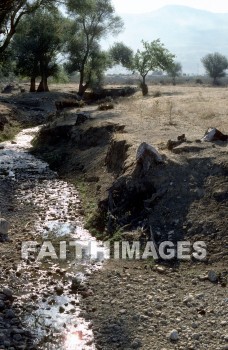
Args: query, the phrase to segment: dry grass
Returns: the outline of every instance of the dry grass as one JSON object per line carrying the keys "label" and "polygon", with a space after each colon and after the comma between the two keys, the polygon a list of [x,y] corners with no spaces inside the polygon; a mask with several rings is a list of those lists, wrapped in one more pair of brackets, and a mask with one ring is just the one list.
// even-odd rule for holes
{"label": "dry grass", "polygon": [[151,86],[147,97],[143,97],[140,92],[133,96],[126,99],[122,99],[118,105],[119,117],[119,122],[125,124],[128,132],[132,135],[133,143],[137,143],[144,141],[157,144],[170,138],[175,138],[181,134],[186,134],[188,139],[194,140],[202,137],[206,129],[211,126],[216,127],[224,133],[227,133],[228,127],[228,88],[201,87],[171,86],[162,86],[158,89],[161,93],[160,97],[154,98],[154,93],[158,88]]}
{"label": "dry grass", "polygon": [[[216,127],[224,133],[228,133],[228,88],[224,87],[196,86],[177,85],[175,86],[169,85],[161,86],[154,85],[149,87],[149,96],[143,97],[140,91],[128,98],[120,98],[113,111],[96,111],[93,115],[100,119],[119,123],[125,125],[128,133],[128,137],[132,139],[133,147],[137,147],[140,142],[144,141],[155,145],[172,138],[176,138],[178,135],[185,134],[188,139],[193,140],[201,138],[208,127]],[[51,86],[51,91],[60,90],[65,92],[76,91],[78,85],[72,84],[55,85]],[[159,90],[159,96],[154,98],[157,94]]]}

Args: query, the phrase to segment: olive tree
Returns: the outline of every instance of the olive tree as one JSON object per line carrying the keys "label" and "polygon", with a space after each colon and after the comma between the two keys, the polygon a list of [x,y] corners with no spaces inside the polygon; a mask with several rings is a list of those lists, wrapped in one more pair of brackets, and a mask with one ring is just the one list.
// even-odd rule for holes
{"label": "olive tree", "polygon": [[176,78],[180,76],[182,71],[182,67],[181,63],[177,62],[174,62],[167,70],[167,72],[172,78],[173,85],[176,85]]}
{"label": "olive tree", "polygon": [[0,55],[6,50],[9,45],[12,38],[16,32],[16,30],[23,16],[30,14],[34,12],[40,8],[51,8],[59,1],[53,0],[1,0],[0,5]]}
{"label": "olive tree", "polygon": [[142,50],[139,50],[138,49],[134,57],[133,64],[133,71],[139,73],[142,79],[141,86],[143,95],[148,95],[148,87],[146,83],[146,78],[149,72],[157,70],[166,70],[170,68],[173,64],[174,55],[169,52],[160,41],[160,38],[149,43],[142,40],[143,48]]}
{"label": "olive tree", "polygon": [[117,42],[116,41],[109,51],[113,64],[118,64],[128,69],[132,69],[133,65],[133,50],[121,42]]}
{"label": "olive tree", "polygon": [[117,34],[123,29],[123,23],[119,16],[116,16],[114,7],[112,5],[111,0],[67,0],[66,4],[70,17],[73,21],[71,33],[70,30],[66,46],[66,51],[68,54],[68,62],[70,63],[71,69],[80,74],[78,94],[82,95],[90,85],[93,73],[91,70],[88,74],[89,67],[93,70],[96,68],[90,63],[93,61],[95,53],[100,55],[102,53],[98,49],[100,40],[110,34]]}
{"label": "olive tree", "polygon": [[228,62],[227,58],[219,53],[215,52],[216,53],[209,54],[202,58],[202,63],[207,73],[213,80],[213,84],[215,84],[217,83],[217,79],[225,76],[226,75],[225,71],[228,67]]}
{"label": "olive tree", "polygon": [[22,75],[29,76],[31,80],[30,92],[34,92],[36,90],[35,83],[37,77],[41,76],[41,81],[37,90],[38,92],[49,91],[47,81],[49,76],[57,73],[58,67],[56,62],[56,58],[62,46],[62,36],[64,19],[57,10],[50,12],[49,11],[40,9],[35,13],[25,16],[22,20],[14,37],[12,44],[12,48],[16,62],[17,72]]}

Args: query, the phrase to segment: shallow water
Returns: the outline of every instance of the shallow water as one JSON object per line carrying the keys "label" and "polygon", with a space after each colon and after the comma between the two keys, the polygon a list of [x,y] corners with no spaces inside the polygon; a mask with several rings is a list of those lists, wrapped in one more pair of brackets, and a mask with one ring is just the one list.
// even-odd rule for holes
{"label": "shallow water", "polygon": [[[37,349],[62,350],[94,350],[92,325],[81,316],[80,295],[71,291],[71,281],[75,276],[83,282],[95,270],[101,267],[102,253],[100,258],[84,255],[82,260],[72,258],[72,252],[66,261],[61,261],[61,269],[56,260],[43,263],[43,261],[22,261],[17,268],[23,277],[19,278],[12,272],[11,281],[14,277],[15,289],[19,290],[20,299],[23,310],[21,314],[25,327],[34,334],[34,340]],[[4,149],[0,150],[0,177],[10,179],[16,186],[15,198],[17,203],[22,206],[28,204],[33,206],[37,218],[33,224],[33,228],[31,234],[35,241],[40,239],[49,240],[55,245],[61,240],[66,241],[72,240],[83,241],[81,245],[96,241],[83,226],[83,220],[80,214],[81,205],[78,193],[72,185],[58,178],[58,174],[49,169],[48,164],[29,154],[32,140],[39,129],[39,127],[21,131],[15,139],[15,143],[8,142],[2,143]],[[60,285],[62,290],[59,296],[55,291],[56,285]],[[99,248],[104,251],[102,244],[98,242]],[[25,218],[26,223],[30,218]]]}

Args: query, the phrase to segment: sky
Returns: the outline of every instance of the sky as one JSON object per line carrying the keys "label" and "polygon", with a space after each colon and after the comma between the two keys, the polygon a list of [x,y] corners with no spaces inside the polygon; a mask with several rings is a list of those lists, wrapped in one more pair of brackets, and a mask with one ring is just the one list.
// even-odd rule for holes
{"label": "sky", "polygon": [[228,13],[228,0],[161,0],[157,1],[153,0],[112,0],[113,6],[114,4],[115,9],[118,14],[129,13],[146,13],[151,12],[160,8],[167,5],[180,5],[187,6],[199,9],[207,10],[213,12],[224,13]]}

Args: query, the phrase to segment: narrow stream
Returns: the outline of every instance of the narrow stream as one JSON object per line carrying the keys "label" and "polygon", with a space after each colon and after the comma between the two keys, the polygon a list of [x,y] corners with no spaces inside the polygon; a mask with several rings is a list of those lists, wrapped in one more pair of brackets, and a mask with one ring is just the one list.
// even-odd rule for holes
{"label": "narrow stream", "polygon": [[[86,278],[96,269],[101,268],[104,248],[101,243],[97,242],[101,253],[98,257],[91,258],[85,254],[82,260],[72,259],[73,253],[67,250],[67,259],[62,261],[49,259],[44,261],[36,260],[32,253],[30,258],[20,263],[15,271],[10,271],[8,279],[20,296],[20,316],[26,329],[34,335],[35,349],[52,350],[92,350],[96,349],[94,344],[92,326],[91,322],[85,319],[80,305],[81,295],[92,297],[93,292],[86,288]],[[59,179],[57,174],[48,168],[48,164],[30,154],[31,142],[39,128],[32,128],[21,131],[13,143],[7,142],[0,144],[5,147],[0,150],[0,177],[11,179],[12,183],[16,183],[15,199],[17,204],[22,207],[29,204],[34,208],[36,218],[32,224],[32,232],[28,233],[37,241],[47,240],[51,241],[54,247],[58,247],[60,241],[78,240],[88,242],[96,242],[89,232],[83,228],[83,220],[81,214],[82,209],[78,193],[73,185]],[[79,284],[79,291],[72,288],[74,283]],[[30,218],[25,218],[25,224],[30,222]]]}

